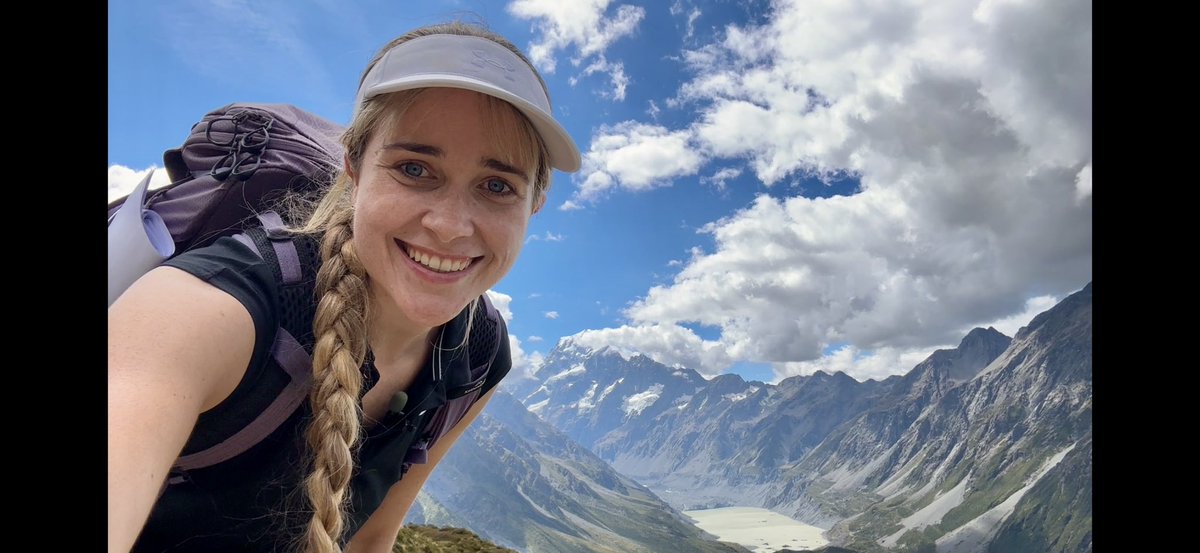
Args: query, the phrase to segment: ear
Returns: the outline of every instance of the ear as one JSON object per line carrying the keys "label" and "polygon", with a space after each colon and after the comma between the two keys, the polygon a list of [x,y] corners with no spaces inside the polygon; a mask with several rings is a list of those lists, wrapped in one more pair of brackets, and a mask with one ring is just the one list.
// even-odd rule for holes
{"label": "ear", "polygon": [[535,200],[532,211],[532,214],[536,214],[543,208],[547,198],[545,191]]}
{"label": "ear", "polygon": [[355,184],[357,184],[357,176],[353,167],[349,159],[348,154],[343,154],[343,168],[344,172],[348,175]]}
{"label": "ear", "polygon": [[343,154],[343,170],[350,179],[352,184],[351,199],[352,203],[356,199],[357,189],[358,191],[357,182],[357,176],[347,154]]}

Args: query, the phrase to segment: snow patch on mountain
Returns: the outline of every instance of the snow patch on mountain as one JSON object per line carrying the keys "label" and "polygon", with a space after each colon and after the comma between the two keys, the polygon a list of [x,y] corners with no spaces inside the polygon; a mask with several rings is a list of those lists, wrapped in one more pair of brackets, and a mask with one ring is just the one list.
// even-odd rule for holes
{"label": "snow patch on mountain", "polygon": [[579,414],[582,414],[590,410],[595,406],[595,402],[593,400],[599,383],[594,381],[588,391],[577,401],[575,405]]}
{"label": "snow patch on mountain", "polygon": [[546,379],[543,384],[543,388],[552,383],[575,375],[586,373],[586,367],[582,364],[577,364],[567,370],[554,375]]}
{"label": "snow patch on mountain", "polygon": [[654,404],[660,397],[664,387],[661,383],[653,385],[647,390],[628,397],[623,401],[622,409],[628,417],[636,416],[648,407]]}
{"label": "snow patch on mountain", "polygon": [[733,394],[726,394],[722,396],[725,400],[732,402],[739,402],[758,392],[762,388],[758,386],[753,386],[742,392]]}
{"label": "snow patch on mountain", "polygon": [[540,411],[545,408],[550,401],[548,397],[547,399],[537,402],[527,407],[529,411],[540,416]]}
{"label": "snow patch on mountain", "polygon": [[603,390],[600,395],[596,400],[597,403],[601,402],[609,395],[614,391],[617,386],[623,382],[624,377],[620,377],[614,382]]}

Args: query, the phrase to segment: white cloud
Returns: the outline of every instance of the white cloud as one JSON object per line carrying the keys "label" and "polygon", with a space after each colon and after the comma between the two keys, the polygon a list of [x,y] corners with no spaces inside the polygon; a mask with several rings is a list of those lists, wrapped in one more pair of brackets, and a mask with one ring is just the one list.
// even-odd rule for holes
{"label": "white cloud", "polygon": [[735,359],[727,355],[720,342],[703,340],[688,328],[671,324],[650,324],[595,330],[587,330],[569,337],[575,344],[595,349],[612,346],[622,351],[639,352],[665,365],[691,368],[709,377],[719,374],[728,368]]}
{"label": "white cloud", "polygon": [[561,204],[559,208],[562,211],[568,211],[579,210],[584,209],[584,206],[572,200],[568,200]]}
{"label": "white cloud", "polygon": [[949,349],[956,346],[951,345],[938,347],[910,349],[890,348],[882,348],[867,352],[861,350],[851,345],[847,345],[817,359],[812,361],[779,363],[773,367],[775,374],[775,383],[787,377],[801,375],[810,375],[820,371],[832,374],[841,371],[861,382],[869,379],[882,380],[891,375],[907,372],[930,355],[937,349]]}
{"label": "white cloud", "polygon": [[577,0],[566,2],[559,0],[515,0],[507,6],[508,12],[517,18],[535,21],[534,26],[540,37],[528,48],[531,59],[543,72],[554,73],[556,66],[556,53],[560,50],[574,49],[573,65],[578,65],[585,59],[594,55],[602,55],[609,45],[622,37],[631,35],[645,15],[644,8],[628,5],[617,6],[614,14],[608,11],[610,0]]}
{"label": "white cloud", "polygon": [[[684,40],[691,38],[694,34],[694,22],[701,14],[701,10],[693,6],[687,15],[686,30]],[[684,13],[685,9],[684,3],[680,0],[676,0],[669,8],[669,13],[673,16],[677,17]]]}
{"label": "white cloud", "polygon": [[646,112],[653,120],[657,121],[658,116],[661,110],[653,100],[649,100],[649,106]]}
{"label": "white cloud", "polygon": [[527,337],[527,341],[531,343],[535,343],[542,342],[543,338],[539,336],[535,335],[532,335]]}
{"label": "white cloud", "polygon": [[723,167],[714,174],[710,176],[701,178],[701,183],[709,184],[715,187],[719,190],[725,190],[727,182],[740,176],[743,172],[741,168],[731,167]]}
{"label": "white cloud", "polygon": [[136,170],[120,165],[111,165],[108,169],[108,203],[113,201],[129,194],[145,177],[150,171],[154,171],[148,188],[152,190],[160,188],[170,183],[170,178],[165,169],[154,166],[141,170]]}
{"label": "white cloud", "polygon": [[614,188],[635,191],[642,191],[669,184],[671,178],[695,174],[705,159],[691,143],[687,131],[672,132],[662,126],[626,121],[613,126],[604,126],[593,136],[589,150],[583,157],[582,171],[574,179],[581,184],[571,202],[574,207],[583,202],[594,201]]}
{"label": "white cloud", "polygon": [[545,311],[547,312],[543,312],[543,314],[545,318],[553,320],[558,318],[560,314],[556,311]]}
{"label": "white cloud", "polygon": [[613,91],[610,97],[615,100],[620,101],[624,100],[626,93],[626,89],[629,83],[629,79],[624,71],[623,64],[613,64],[610,76],[613,87]]}
{"label": "white cloud", "polygon": [[695,28],[694,25],[695,21],[703,14],[699,8],[693,8],[691,12],[689,12],[687,20],[687,30],[684,38],[687,39],[693,37]]}
{"label": "white cloud", "polygon": [[512,362],[512,367],[509,376],[518,379],[531,379],[543,361],[543,353],[536,351],[527,354],[523,349],[520,340],[515,336],[509,333],[509,339]]}
{"label": "white cloud", "polygon": [[508,295],[492,290],[487,290],[487,294],[493,305],[500,313],[505,321],[511,323],[513,318],[513,314],[510,308],[512,297]]}
{"label": "white cloud", "polygon": [[547,230],[544,234],[533,234],[528,237],[527,242],[537,241],[554,242],[560,242],[564,240],[565,236],[561,234],[555,234]]}
{"label": "white cloud", "polygon": [[1047,295],[1043,295],[1028,299],[1022,312],[990,322],[978,324],[964,330],[963,335],[972,328],[979,327],[983,328],[992,327],[998,331],[1010,337],[1015,337],[1016,333],[1036,316],[1056,305],[1062,299]]}
{"label": "white cloud", "polygon": [[580,77],[587,76],[599,72],[605,72],[609,74],[612,87],[611,92],[599,92],[602,97],[618,101],[623,101],[625,97],[627,87],[629,83],[629,77],[625,74],[623,62],[611,63],[603,56],[600,56],[597,60],[588,65],[582,72],[579,77],[572,77],[569,81],[573,87]]}
{"label": "white cloud", "polygon": [[[855,195],[812,199],[759,197],[751,206],[703,227],[715,239],[712,249],[696,252],[670,284],[654,287],[625,312],[634,327],[696,322],[720,328],[719,347],[731,360],[774,363],[780,373],[853,366],[856,376],[906,371],[923,352],[959,342],[965,331],[981,322],[1021,318],[1045,303],[1043,295],[1066,296],[1091,280],[1091,4],[1085,0],[1064,0],[1048,3],[1004,1],[946,1],[914,7],[895,3],[790,1],[773,2],[769,20],[761,26],[728,27],[722,37],[683,55],[695,76],[681,87],[673,105],[694,110],[695,121],[676,130],[630,121],[602,131],[592,145],[577,199],[593,201],[612,190],[642,190],[676,176],[694,174],[705,160],[736,159],[767,185],[808,176],[857,178]],[[656,155],[669,149],[644,137],[665,141],[693,154],[687,164],[672,164],[633,147],[653,143]],[[825,358],[828,345],[844,343],[853,348]]]}
{"label": "white cloud", "polygon": [[[511,374],[519,379],[532,378],[533,374],[541,364],[543,355],[539,352],[526,353],[516,335],[510,332],[508,335],[512,365]],[[511,309],[512,297],[506,294],[489,289],[486,293],[494,306],[505,321],[511,324],[513,317]]]}
{"label": "white cloud", "polygon": [[1091,197],[1092,191],[1092,167],[1089,162],[1076,176],[1075,182],[1076,186],[1076,202],[1081,203],[1085,200]]}

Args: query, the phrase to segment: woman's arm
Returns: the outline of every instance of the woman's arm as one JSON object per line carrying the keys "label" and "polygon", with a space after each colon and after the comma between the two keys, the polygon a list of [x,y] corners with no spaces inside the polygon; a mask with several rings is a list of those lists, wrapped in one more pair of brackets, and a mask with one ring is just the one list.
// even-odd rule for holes
{"label": "woman's arm", "polygon": [[149,272],[135,283],[108,309],[108,553],[129,551],[145,523],[170,468],[186,443],[199,414],[217,405],[230,394],[244,376],[255,342],[255,329],[247,309],[232,296],[182,270],[171,267],[160,267]]}
{"label": "woman's arm", "polygon": [[345,553],[390,553],[400,530],[403,526],[403,521],[424,483],[447,452],[479,414],[495,392],[494,387],[476,401],[460,421],[435,443],[428,453],[427,463],[423,464],[414,464],[401,480],[392,486],[378,509],[371,515],[346,548]]}

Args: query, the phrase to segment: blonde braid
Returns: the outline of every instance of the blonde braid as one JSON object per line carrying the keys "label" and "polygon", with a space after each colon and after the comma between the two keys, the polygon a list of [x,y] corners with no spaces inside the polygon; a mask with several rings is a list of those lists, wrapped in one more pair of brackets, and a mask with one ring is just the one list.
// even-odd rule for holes
{"label": "blonde braid", "polygon": [[306,534],[306,551],[313,553],[341,553],[339,541],[344,530],[345,507],[349,502],[348,488],[354,466],[353,450],[359,438],[362,417],[359,400],[363,382],[360,368],[366,352],[367,289],[366,274],[353,248],[351,224],[353,211],[345,210],[327,229],[321,245],[322,265],[317,275],[317,293],[319,300],[314,322],[316,340],[313,353],[314,380],[310,398],[314,416],[306,431],[307,444],[312,454],[312,470],[304,484],[314,512]]}

